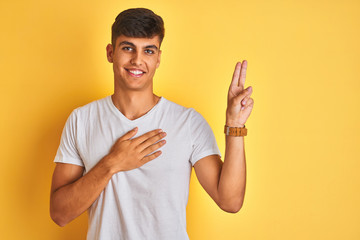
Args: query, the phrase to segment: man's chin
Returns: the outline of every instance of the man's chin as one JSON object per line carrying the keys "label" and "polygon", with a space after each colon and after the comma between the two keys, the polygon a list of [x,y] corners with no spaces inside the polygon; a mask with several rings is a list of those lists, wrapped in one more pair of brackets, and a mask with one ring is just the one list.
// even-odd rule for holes
{"label": "man's chin", "polygon": [[119,84],[119,87],[124,90],[135,91],[146,91],[150,86],[143,83],[137,82],[128,82],[124,84]]}

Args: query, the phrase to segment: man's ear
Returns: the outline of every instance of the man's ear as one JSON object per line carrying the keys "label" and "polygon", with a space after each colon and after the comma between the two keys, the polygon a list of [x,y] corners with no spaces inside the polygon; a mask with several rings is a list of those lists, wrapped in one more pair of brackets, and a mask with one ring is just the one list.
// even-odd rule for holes
{"label": "man's ear", "polygon": [[158,68],[160,64],[161,56],[162,51],[160,49],[159,52],[157,60],[156,68]]}
{"label": "man's ear", "polygon": [[106,48],[107,56],[107,58],[110,63],[113,63],[113,55],[114,51],[113,53],[113,48],[112,44],[108,44]]}

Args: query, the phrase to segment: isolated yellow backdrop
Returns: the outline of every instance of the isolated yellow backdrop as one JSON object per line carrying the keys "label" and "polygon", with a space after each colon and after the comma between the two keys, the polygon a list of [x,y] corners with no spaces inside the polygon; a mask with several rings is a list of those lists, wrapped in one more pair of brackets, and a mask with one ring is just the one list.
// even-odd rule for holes
{"label": "isolated yellow backdrop", "polygon": [[246,87],[253,86],[254,109],[247,123],[248,135],[245,139],[247,162],[247,183],[245,201],[242,209],[236,215],[221,211],[199,184],[193,171],[187,215],[188,232],[191,240],[284,239],[360,239],[360,160],[359,144],[360,36],[360,1],[333,1],[259,1],[210,1],[202,0],[168,1],[162,0],[140,1],[49,1],[41,0],[33,1],[4,1],[0,2],[0,70],[1,104],[0,219],[0,239],[85,239],[87,224],[86,213],[62,229],[51,221],[49,214],[49,195],[52,172],[55,165],[53,161],[66,119],[74,108],[113,93],[113,67],[107,62],[105,47],[110,41],[111,25],[119,12],[131,7],[147,7],[164,18],[166,31],[161,64],[154,78],[154,90],[156,94],[188,107],[193,107],[205,117],[211,126],[224,157],[225,138],[223,133],[227,93],[236,61],[248,60]]}

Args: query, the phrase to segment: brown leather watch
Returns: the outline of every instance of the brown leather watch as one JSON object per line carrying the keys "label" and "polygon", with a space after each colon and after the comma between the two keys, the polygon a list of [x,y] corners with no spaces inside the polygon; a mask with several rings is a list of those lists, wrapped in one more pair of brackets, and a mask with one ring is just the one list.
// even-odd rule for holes
{"label": "brown leather watch", "polygon": [[224,133],[228,136],[246,136],[247,134],[247,130],[244,124],[244,127],[230,127],[226,125],[225,124]]}

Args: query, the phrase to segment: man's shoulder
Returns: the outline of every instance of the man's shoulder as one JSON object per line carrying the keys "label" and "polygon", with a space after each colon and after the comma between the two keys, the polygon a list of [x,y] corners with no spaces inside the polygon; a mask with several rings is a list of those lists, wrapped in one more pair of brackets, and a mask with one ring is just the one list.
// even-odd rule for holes
{"label": "man's shoulder", "polygon": [[192,112],[196,112],[196,110],[192,107],[187,107],[175,102],[171,100],[169,100],[163,97],[163,102],[164,110],[169,113],[172,112],[170,113],[187,114],[191,114]]}
{"label": "man's shoulder", "polygon": [[76,119],[84,121],[84,120],[88,120],[90,116],[93,116],[101,114],[107,103],[108,99],[111,96],[107,96],[102,98],[94,100],[84,105],[81,105],[77,107],[74,109],[73,110],[70,115],[70,118],[76,118]]}
{"label": "man's shoulder", "polygon": [[79,113],[84,113],[98,109],[104,107],[105,104],[106,106],[107,101],[110,96],[107,96],[102,98],[94,100],[84,105],[79,106],[73,110]]}
{"label": "man's shoulder", "polygon": [[192,107],[187,107],[166,99],[163,100],[165,100],[163,105],[165,106],[163,109],[163,114],[164,114],[169,117],[173,120],[177,122],[181,122],[183,121],[187,122],[191,122],[192,125],[196,125],[196,126],[200,125],[207,124],[207,122],[203,115],[194,108]]}

